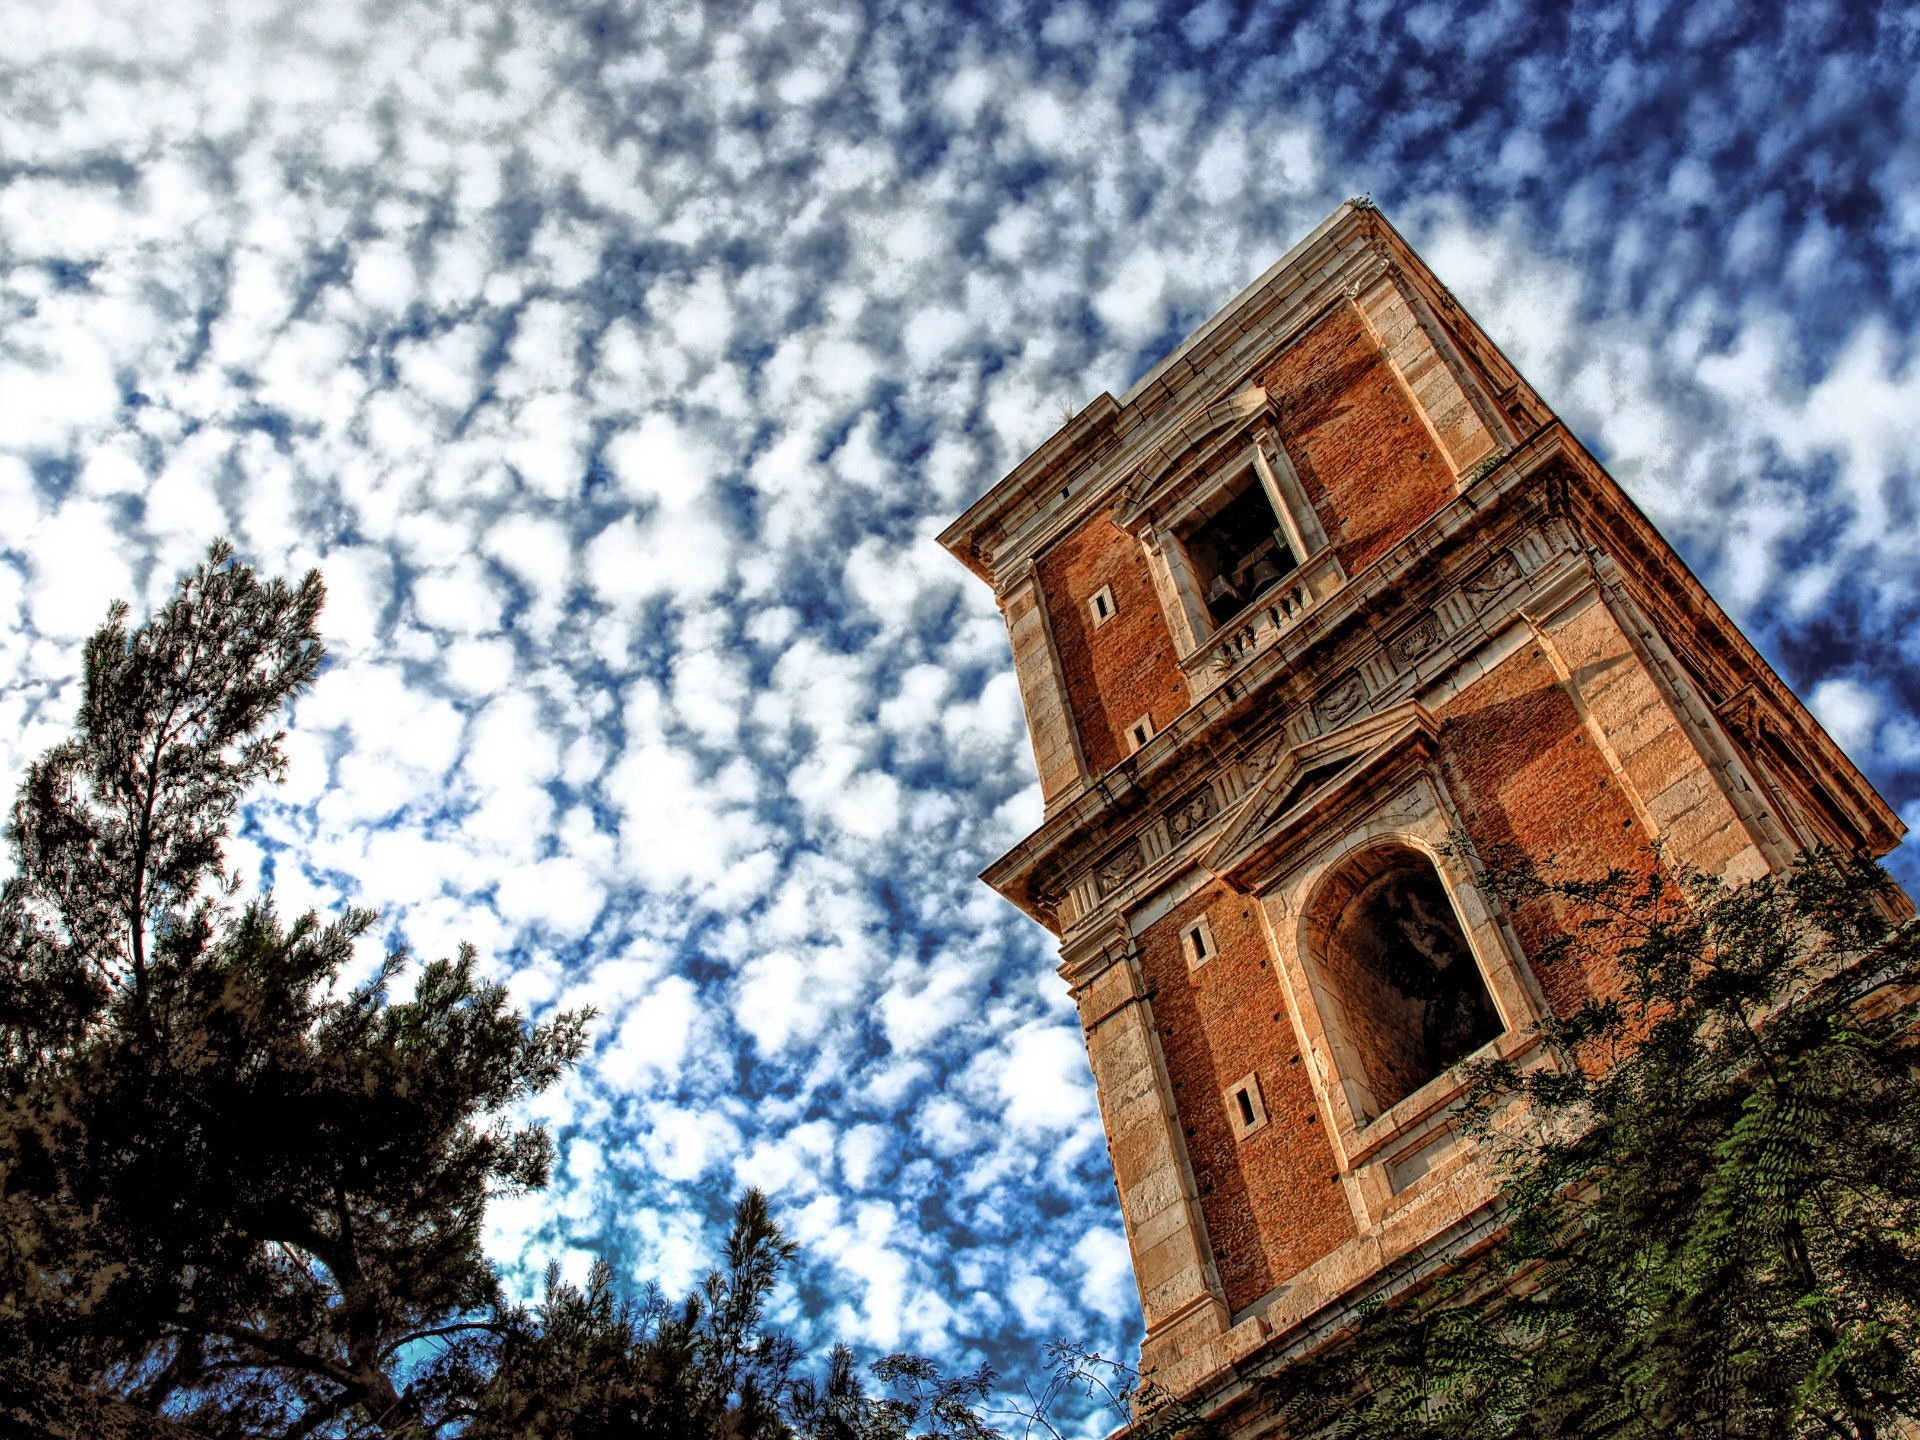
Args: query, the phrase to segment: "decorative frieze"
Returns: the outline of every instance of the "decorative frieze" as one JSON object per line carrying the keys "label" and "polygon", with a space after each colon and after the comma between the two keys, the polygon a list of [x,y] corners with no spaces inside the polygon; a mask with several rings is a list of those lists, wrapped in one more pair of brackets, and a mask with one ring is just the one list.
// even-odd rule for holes
{"label": "decorative frieze", "polygon": [[1343,723],[1357,714],[1365,707],[1368,697],[1368,688],[1363,677],[1357,673],[1351,673],[1323,694],[1314,707],[1315,714],[1323,726],[1329,728]]}
{"label": "decorative frieze", "polygon": [[1444,632],[1440,618],[1432,611],[1427,611],[1387,644],[1389,653],[1401,665],[1411,665],[1434,650],[1442,640]]}
{"label": "decorative frieze", "polygon": [[1138,839],[1133,839],[1107,857],[1096,869],[1096,880],[1100,895],[1105,898],[1144,867],[1144,857]]}
{"label": "decorative frieze", "polygon": [[1168,814],[1168,824],[1171,834],[1176,841],[1185,839],[1198,831],[1216,812],[1216,800],[1211,784],[1203,784]]}
{"label": "decorative frieze", "polygon": [[1463,592],[1478,608],[1482,608],[1512,585],[1521,576],[1520,562],[1511,551],[1503,550],[1465,582],[1462,587]]}

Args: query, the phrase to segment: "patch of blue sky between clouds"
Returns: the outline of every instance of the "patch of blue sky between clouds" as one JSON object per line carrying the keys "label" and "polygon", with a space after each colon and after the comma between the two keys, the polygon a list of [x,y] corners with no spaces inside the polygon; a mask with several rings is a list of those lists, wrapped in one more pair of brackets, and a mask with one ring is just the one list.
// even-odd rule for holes
{"label": "patch of blue sky between clouds", "polygon": [[270,570],[325,569],[334,663],[295,715],[289,785],[254,808],[235,859],[292,905],[366,901],[422,954],[473,939],[531,1008],[592,1003],[602,1012],[590,1061],[537,1105],[563,1142],[554,1189],[497,1205],[491,1244],[519,1275],[611,1245],[629,1274],[679,1285],[713,1254],[713,1222],[738,1186],[764,1184],[812,1257],[791,1316],[872,1349],[911,1347],[1029,1375],[1053,1335],[1125,1350],[1138,1320],[1085,1060],[1043,936],[971,878],[1039,815],[1000,618],[930,536],[1058,423],[1064,408],[1125,385],[1350,193],[1369,192],[1660,524],[1910,820],[1920,820],[1917,458],[1920,454],[1920,96],[1912,9],[1688,4],[1581,8],[1362,4],[1049,7],[395,5],[41,6],[14,0],[0,126],[0,745],[14,770],[70,718],[79,640],[115,594],[150,603],[218,532]]}

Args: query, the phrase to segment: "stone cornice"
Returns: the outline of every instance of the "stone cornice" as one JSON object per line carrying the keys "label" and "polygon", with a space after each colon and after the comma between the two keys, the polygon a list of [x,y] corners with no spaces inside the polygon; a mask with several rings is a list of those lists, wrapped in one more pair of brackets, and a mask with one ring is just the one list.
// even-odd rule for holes
{"label": "stone cornice", "polygon": [[[1453,501],[1320,605],[1277,642],[1244,662],[1218,687],[1193,704],[1142,749],[1090,783],[1020,843],[980,873],[984,881],[1042,923],[1056,929],[1049,897],[1034,893],[1035,874],[1073,856],[1088,856],[1113,846],[1132,820],[1147,818],[1149,793],[1167,798],[1182,792],[1189,774],[1265,744],[1265,733],[1248,719],[1268,711],[1271,731],[1282,719],[1273,703],[1280,693],[1342,669],[1319,652],[1346,636],[1358,635],[1361,617],[1404,613],[1407,595],[1426,584],[1421,577],[1442,553],[1453,553],[1486,528],[1496,510],[1502,524],[1517,525],[1535,517],[1550,498],[1546,488],[1533,482],[1553,459],[1565,455],[1570,439],[1556,421],[1472,481]],[[1526,503],[1497,507],[1495,502],[1510,494]]]}
{"label": "stone cornice", "polygon": [[1118,400],[1103,392],[942,532],[938,540],[984,581],[999,587],[1009,566],[1042,552],[1052,540],[1115,500],[1141,469],[1162,470],[1195,444],[1232,422],[1234,397],[1247,390],[1250,375],[1299,338],[1330,305],[1343,302],[1351,289],[1391,266],[1419,263],[1377,212],[1347,203],[1340,208]]}
{"label": "stone cornice", "polygon": [[1840,783],[1838,795],[1866,847],[1881,854],[1899,844],[1903,823],[1720,608],[1655,527],[1561,423],[1554,420],[1474,477],[1455,499],[1313,611],[1283,639],[1248,660],[1146,745],[1063,804],[1042,826],[981,872],[983,881],[1058,934],[1057,905],[1075,870],[1114,852],[1157,813],[1150,802],[1182,795],[1202,771],[1268,745],[1287,717],[1287,704],[1319,703],[1299,692],[1306,676],[1341,675],[1340,640],[1355,637],[1361,617],[1418,612],[1446,582],[1433,578],[1439,560],[1470,544],[1497,511],[1507,528],[1537,524],[1542,513],[1563,515],[1586,544],[1602,554],[1623,551],[1652,590],[1665,597],[1663,625],[1689,613],[1697,618],[1686,629],[1718,644],[1741,684],[1753,686],[1791,731],[1790,738]]}

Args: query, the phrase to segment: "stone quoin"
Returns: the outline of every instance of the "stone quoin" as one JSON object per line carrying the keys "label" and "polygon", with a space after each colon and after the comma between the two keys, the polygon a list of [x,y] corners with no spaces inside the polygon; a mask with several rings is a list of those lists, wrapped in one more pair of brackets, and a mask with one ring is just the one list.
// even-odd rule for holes
{"label": "stone quoin", "polygon": [[983,873],[984,880],[1060,938],[1061,972],[1079,1006],[1145,1319],[1142,1369],[1151,1380],[1232,1422],[1248,1375],[1311,1349],[1384,1284],[1409,1284],[1493,1225],[1487,1159],[1454,1131],[1460,1061],[1478,1053],[1529,1059],[1535,1019],[1610,992],[1616,976],[1529,962],[1555,917],[1501,907],[1477,885],[1473,852],[1504,845],[1578,875],[1669,861],[1739,881],[1775,870],[1814,843],[1882,855],[1900,842],[1903,825],[1648,522],[1375,208],[1355,201],[1337,211],[1120,398],[1097,397],[943,533],[942,542],[994,592],[1007,623],[1044,797],[1044,823]]}

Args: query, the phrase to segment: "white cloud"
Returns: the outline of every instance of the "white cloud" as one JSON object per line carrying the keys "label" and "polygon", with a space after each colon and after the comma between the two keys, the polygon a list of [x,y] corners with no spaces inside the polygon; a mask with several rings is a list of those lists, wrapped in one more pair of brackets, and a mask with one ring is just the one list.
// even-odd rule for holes
{"label": "white cloud", "polygon": [[1871,752],[1875,733],[1883,712],[1883,703],[1876,693],[1856,680],[1837,678],[1822,681],[1807,696],[1808,705],[1833,737],[1858,760],[1864,760]]}
{"label": "white cloud", "polygon": [[1018,1128],[1036,1131],[1056,1131],[1081,1126],[1091,1114],[1091,1097],[1084,1080],[1088,1061],[1075,1030],[1031,1021],[1008,1036],[1003,1049],[995,1053],[991,1063],[1006,1122]]}
{"label": "white cloud", "polygon": [[607,447],[607,460],[628,493],[673,509],[683,509],[698,502],[709,484],[714,462],[686,432],[667,416],[656,413],[645,416],[636,426],[621,433]]}
{"label": "white cloud", "polygon": [[[1016,684],[992,598],[928,538],[1076,406],[1135,377],[1164,328],[1223,303],[1349,191],[1373,188],[1451,286],[1739,614],[1802,636],[1853,623],[1880,651],[1820,654],[1815,708],[1880,776],[1920,766],[1909,636],[1919,564],[1911,146],[1867,154],[1890,126],[1830,125],[1860,152],[1711,77],[1775,72],[1724,34],[1699,57],[1516,67],[1509,46],[1547,44],[1525,6],[1450,25],[1440,11],[1345,10],[1275,31],[1260,9],[1208,4],[1165,24],[1147,7],[1060,7],[983,26],[934,9],[875,25],[856,11],[652,9],[595,38],[558,13],[260,4],[211,13],[104,2],[12,15],[0,211],[0,505],[12,526],[0,568],[0,747],[18,763],[72,711],[77,641],[117,594],[145,604],[221,530],[274,570],[325,569],[332,667],[295,715],[289,786],[256,813],[247,866],[275,860],[284,904],[373,900],[426,953],[471,936],[524,1005],[601,1008],[586,1067],[530,1108],[578,1138],[551,1194],[496,1205],[488,1242],[524,1276],[614,1229],[636,1271],[678,1289],[713,1255],[699,1208],[732,1183],[777,1183],[838,1310],[793,1317],[854,1339],[1031,1365],[1021,1346],[1057,1329],[1124,1351],[1135,1319],[1081,1047],[1035,929],[970,877],[1041,816]],[[1391,50],[1405,35],[1474,84],[1382,94],[1342,57]],[[1763,176],[1776,153],[1878,196],[1885,222],[1864,228]],[[1671,126],[1642,125],[1649,87],[1682,72],[1705,96]],[[1553,118],[1567,93],[1589,94],[1585,139]],[[1604,160],[1632,124],[1636,167]]]}
{"label": "white cloud", "polygon": [[128,597],[132,589],[131,570],[123,556],[127,547],[108,512],[95,502],[70,502],[33,527],[28,551],[32,558],[32,576],[25,598],[30,621],[40,634],[63,640],[76,640],[101,623],[112,599]]}
{"label": "white cloud", "polygon": [[594,1076],[619,1090],[633,1091],[674,1082],[694,1039],[700,1003],[693,985],[681,976],[668,976],[635,1001],[616,1024],[610,1026],[610,1037],[597,1051],[591,1063]]}

